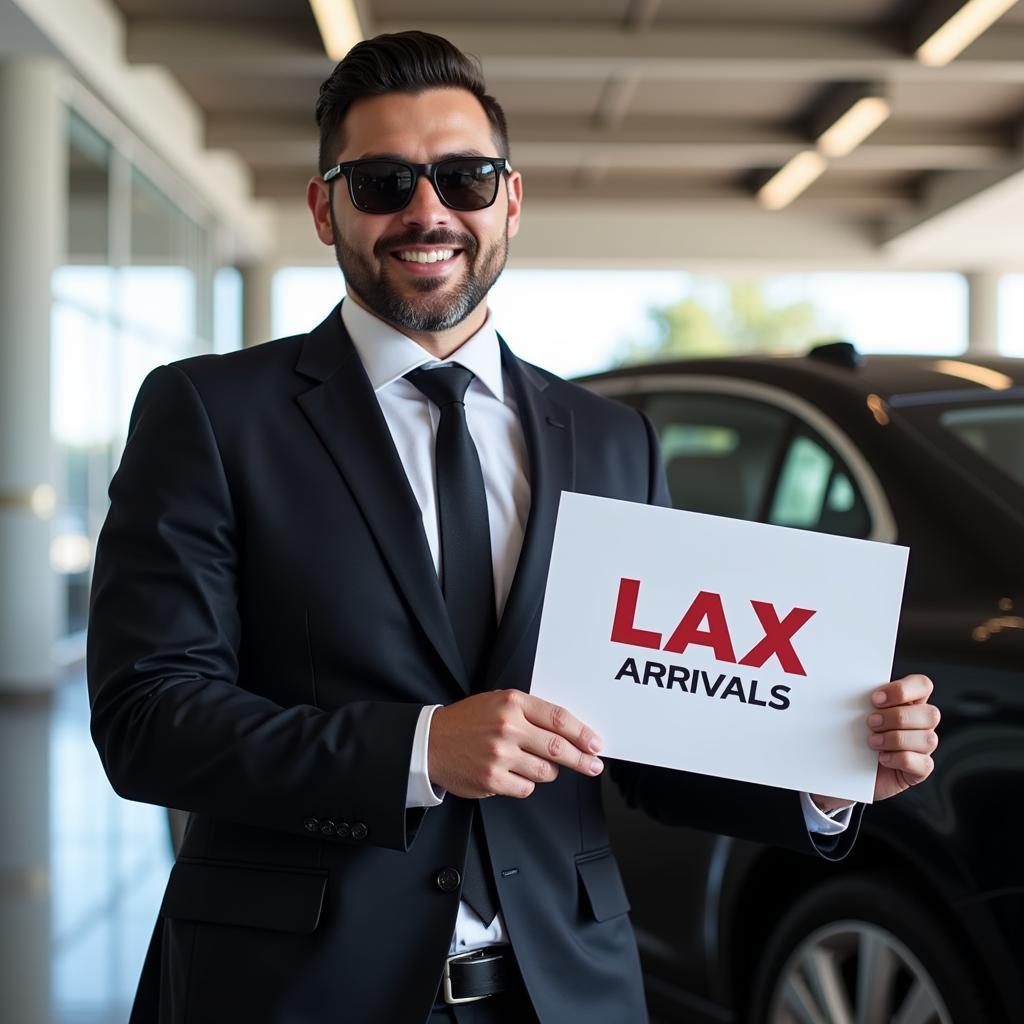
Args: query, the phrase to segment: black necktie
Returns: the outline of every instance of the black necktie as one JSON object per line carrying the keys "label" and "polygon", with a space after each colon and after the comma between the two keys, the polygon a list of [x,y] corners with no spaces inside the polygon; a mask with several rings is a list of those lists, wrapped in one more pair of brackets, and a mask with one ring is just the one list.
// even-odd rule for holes
{"label": "black necktie", "polygon": [[[496,620],[489,526],[484,482],[478,454],[467,425],[464,396],[475,374],[457,364],[411,371],[407,377],[440,411],[435,447],[442,589],[447,609],[473,692],[482,690],[487,662],[496,630]],[[492,874],[487,865],[485,840],[478,813],[474,813],[461,896],[487,925],[497,913],[497,901]]]}

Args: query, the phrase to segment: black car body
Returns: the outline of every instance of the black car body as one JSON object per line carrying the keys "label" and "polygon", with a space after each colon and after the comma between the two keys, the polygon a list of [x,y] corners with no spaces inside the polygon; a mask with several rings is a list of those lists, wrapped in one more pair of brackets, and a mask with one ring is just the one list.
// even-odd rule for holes
{"label": "black car body", "polygon": [[980,1024],[1024,1021],[1024,429],[1024,363],[1006,358],[859,357],[851,346],[834,344],[804,357],[741,357],[633,367],[584,379],[585,387],[644,409],[658,428],[674,503],[681,508],[908,545],[910,557],[893,677],[919,671],[931,676],[942,717],[935,772],[925,784],[867,810],[854,852],[839,865],[691,830],[667,830],[626,807],[611,786],[606,791],[614,843],[629,890],[653,1018],[660,1021],[833,1022],[837,1024]]}

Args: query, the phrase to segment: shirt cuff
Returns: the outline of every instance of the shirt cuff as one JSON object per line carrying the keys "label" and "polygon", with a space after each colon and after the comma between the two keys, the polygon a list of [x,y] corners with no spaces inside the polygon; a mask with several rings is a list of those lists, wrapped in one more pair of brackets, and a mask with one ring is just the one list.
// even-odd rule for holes
{"label": "shirt cuff", "polygon": [[800,792],[800,797],[802,809],[806,826],[809,832],[824,835],[835,835],[840,834],[846,830],[849,825],[854,803],[829,813],[823,812],[814,802],[808,793]]}
{"label": "shirt cuff", "polygon": [[419,715],[413,741],[405,808],[426,808],[438,806],[443,802],[445,791],[434,786],[430,781],[428,771],[428,745],[430,724],[434,713],[441,705],[423,706]]}

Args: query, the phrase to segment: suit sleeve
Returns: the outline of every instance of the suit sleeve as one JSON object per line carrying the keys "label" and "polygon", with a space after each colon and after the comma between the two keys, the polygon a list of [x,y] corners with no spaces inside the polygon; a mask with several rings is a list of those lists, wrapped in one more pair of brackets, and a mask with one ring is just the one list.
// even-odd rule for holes
{"label": "suit sleeve", "polygon": [[[847,831],[835,836],[811,835],[806,826],[798,792],[660,767],[621,761],[609,761],[609,773],[631,807],[640,809],[663,824],[689,827],[782,847],[832,860],[841,860],[851,849],[859,827],[864,805],[855,805]],[[648,417],[641,412],[647,440],[648,468],[648,503],[668,508],[672,505],[655,430]]]}
{"label": "suit sleeve", "polygon": [[307,704],[285,708],[247,689],[239,674],[238,540],[241,527],[212,427],[197,390],[184,370],[173,365],[156,368],[143,382],[131,418],[126,449],[110,487],[110,509],[99,538],[90,602],[87,661],[94,740],[113,788],[124,797],[320,839],[319,820],[362,822],[366,832],[336,840],[407,850],[424,812],[405,807],[410,757],[420,705],[358,700],[330,712]]}

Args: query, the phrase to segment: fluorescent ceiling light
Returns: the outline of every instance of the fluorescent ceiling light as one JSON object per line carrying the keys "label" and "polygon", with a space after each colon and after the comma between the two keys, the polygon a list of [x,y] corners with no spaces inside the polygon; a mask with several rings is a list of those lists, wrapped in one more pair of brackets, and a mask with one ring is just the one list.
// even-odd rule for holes
{"label": "fluorescent ceiling light", "polygon": [[329,58],[336,62],[341,60],[356,43],[362,40],[363,36],[362,30],[353,0],[310,0],[310,4],[318,26],[325,50]]}
{"label": "fluorescent ceiling light", "polygon": [[1019,0],[967,0],[954,14],[945,21],[918,47],[916,54],[919,61],[927,66],[942,67],[948,64],[973,42],[1000,17],[1016,4]]}
{"label": "fluorescent ceiling light", "polygon": [[885,98],[877,96],[868,96],[857,100],[826,129],[818,138],[818,148],[824,155],[834,158],[846,156],[851,152],[891,116],[891,106]]}
{"label": "fluorescent ceiling light", "polygon": [[957,360],[938,360],[933,363],[934,369],[940,373],[976,383],[993,390],[1005,390],[1013,387],[1013,379],[1007,375],[995,370],[975,364]]}
{"label": "fluorescent ceiling light", "polygon": [[803,150],[790,159],[784,166],[767,180],[757,191],[758,202],[767,210],[780,210],[787,206],[823,173],[827,165],[825,159],[815,150]]}

